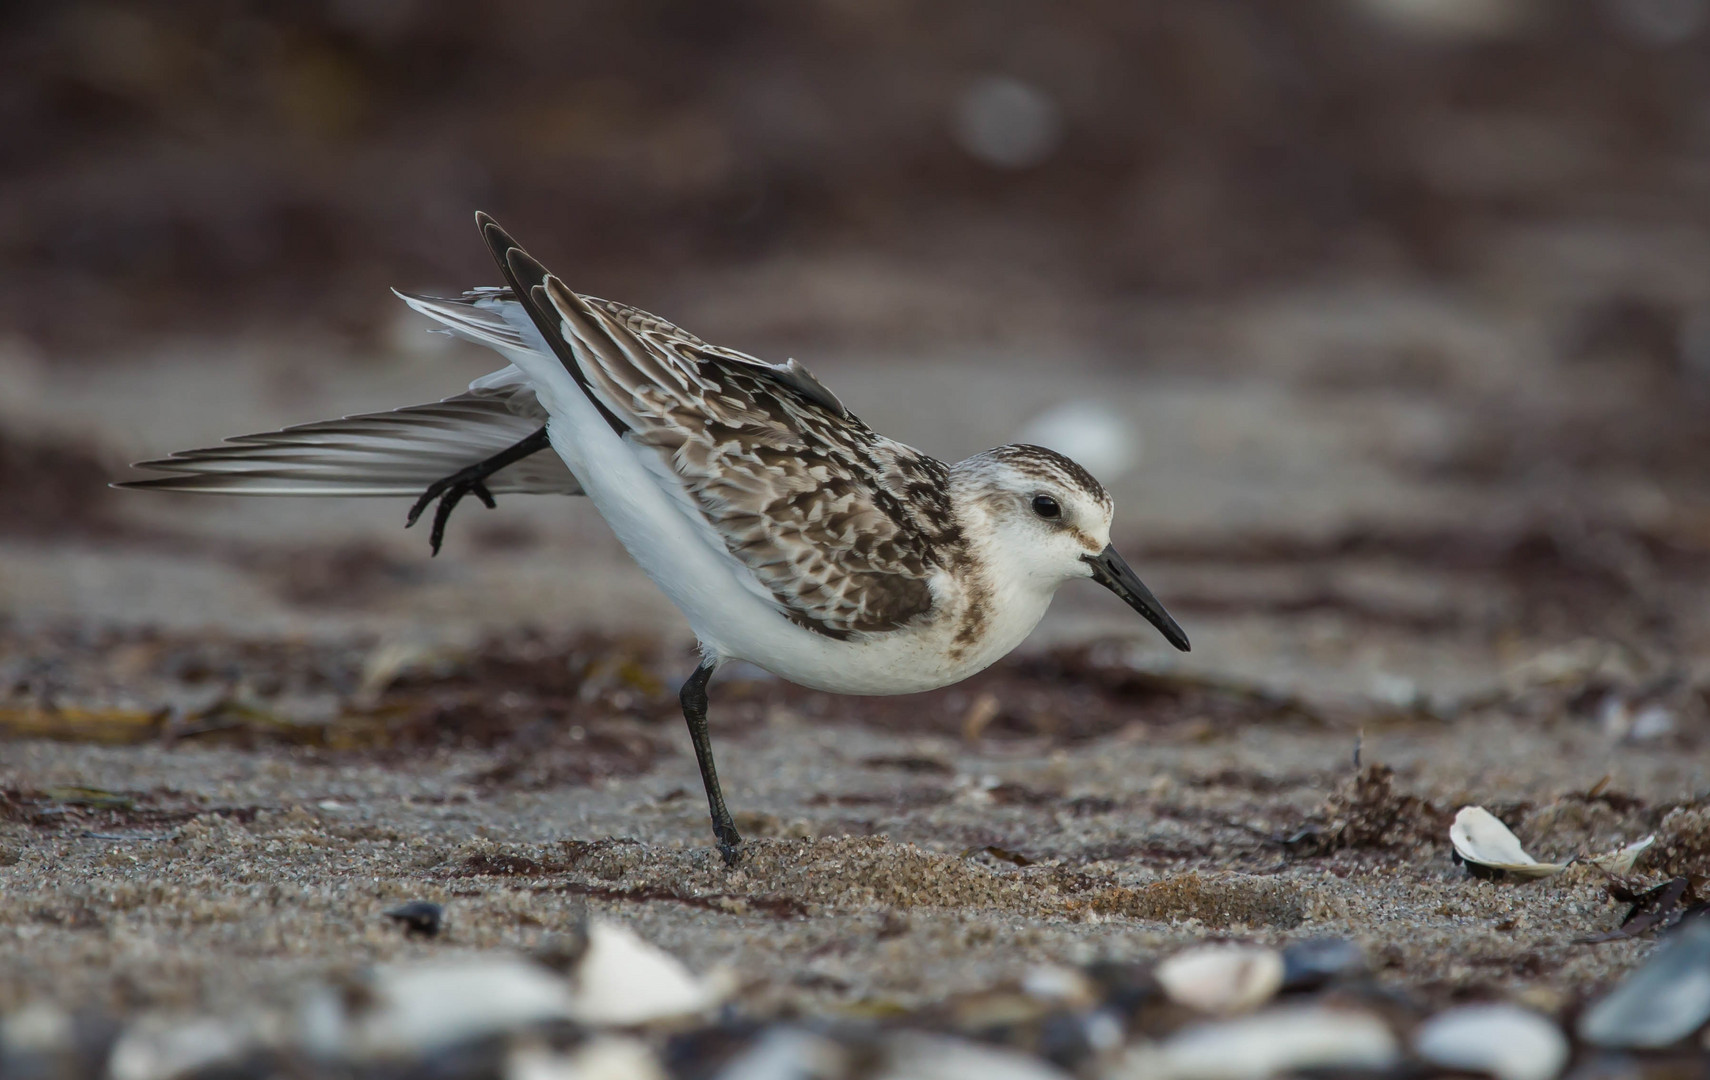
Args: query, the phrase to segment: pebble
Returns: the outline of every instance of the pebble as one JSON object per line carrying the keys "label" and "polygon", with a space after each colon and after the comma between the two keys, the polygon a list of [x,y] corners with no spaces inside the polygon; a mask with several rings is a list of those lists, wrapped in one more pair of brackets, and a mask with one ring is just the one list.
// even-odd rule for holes
{"label": "pebble", "polygon": [[1414,1052],[1429,1062],[1448,1068],[1486,1073],[1500,1080],[1552,1080],[1560,1074],[1570,1055],[1569,1043],[1556,1024],[1534,1012],[1508,1004],[1478,1004],[1447,1010],[1426,1020],[1413,1035]]}
{"label": "pebble", "polygon": [[1173,956],[1156,966],[1155,977],[1171,1000],[1202,1012],[1231,1013],[1247,1011],[1269,1000],[1282,987],[1284,976],[1284,959],[1276,950],[1257,946],[1234,945],[1193,948]]}
{"label": "pebble", "polygon": [[1647,961],[1622,984],[1583,1013],[1577,1025],[1578,1035],[1587,1042],[1604,1047],[1654,1048],[1667,1046],[1687,1037],[1710,1020],[1710,917],[1700,916],[1687,921],[1665,939]]}
{"label": "pebble", "polygon": [[441,905],[431,902],[418,900],[409,902],[386,911],[385,915],[403,925],[406,936],[434,938],[441,932],[444,915]]}
{"label": "pebble", "polygon": [[1283,968],[1282,989],[1286,991],[1298,991],[1315,989],[1338,979],[1356,975],[1366,971],[1367,963],[1363,950],[1356,942],[1338,938],[1307,939],[1290,945],[1282,951]]}

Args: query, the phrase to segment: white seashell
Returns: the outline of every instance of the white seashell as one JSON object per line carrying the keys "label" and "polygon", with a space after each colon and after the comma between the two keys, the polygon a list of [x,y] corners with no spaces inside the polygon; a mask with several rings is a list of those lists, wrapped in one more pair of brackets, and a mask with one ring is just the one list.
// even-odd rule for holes
{"label": "white seashell", "polygon": [[1168,1039],[1133,1075],[1164,1080],[1253,1080],[1304,1069],[1387,1069],[1401,1057],[1397,1040],[1383,1020],[1369,1013],[1316,1006],[1296,1006],[1269,1010],[1249,1017],[1206,1024],[1188,1029]]}
{"label": "white seashell", "polygon": [[1657,837],[1653,834],[1608,854],[1589,859],[1588,861],[1609,873],[1617,875],[1625,875],[1631,871],[1640,855],[1655,843]]}
{"label": "white seashell", "polygon": [[589,924],[586,951],[570,973],[573,996],[569,1013],[571,1018],[590,1025],[628,1026],[700,1012],[717,1004],[731,989],[724,979],[698,979],[679,960],[617,924],[595,921]]}
{"label": "white seashell", "polygon": [[1039,965],[1029,969],[1023,976],[1020,986],[1025,994],[1036,999],[1084,1006],[1095,1003],[1098,995],[1090,981],[1078,970],[1056,965]]}
{"label": "white seashell", "polygon": [[118,1039],[108,1057],[108,1080],[171,1080],[239,1059],[255,1044],[251,1033],[216,1018],[174,1019],[146,1017],[131,1024]]}
{"label": "white seashell", "polygon": [[801,1080],[812,1077],[842,1077],[848,1072],[849,1054],[843,1046],[825,1036],[794,1027],[777,1027],[768,1031],[751,1047],[725,1065],[716,1075],[716,1080]]}
{"label": "white seashell", "polygon": [[1178,953],[1159,964],[1153,975],[1172,1001],[1203,1012],[1232,1013],[1250,1010],[1270,999],[1282,985],[1284,970],[1282,955],[1264,947],[1235,945],[1199,947]]}
{"label": "white seashell", "polygon": [[1458,811],[1450,830],[1451,844],[1465,862],[1505,873],[1524,880],[1531,880],[1550,876],[1566,869],[1567,863],[1541,863],[1525,852],[1517,838],[1501,821],[1480,806],[1467,806]]}
{"label": "white seashell", "polygon": [[1667,1046],[1687,1036],[1710,1019],[1710,918],[1699,916],[1688,921],[1667,937],[1639,970],[1580,1016],[1576,1030],[1585,1042],[1607,1047],[1650,1048]]}
{"label": "white seashell", "polygon": [[1414,1051],[1427,1060],[1442,1067],[1490,1074],[1500,1080],[1555,1080],[1568,1060],[1570,1049],[1567,1039],[1553,1022],[1535,1012],[1506,1004],[1483,1004],[1451,1009],[1432,1017],[1423,1023],[1413,1036]]}
{"label": "white seashell", "polygon": [[666,1073],[651,1049],[640,1040],[628,1037],[600,1036],[564,1055],[539,1047],[531,1047],[511,1052],[505,1066],[505,1080],[667,1080]]}
{"label": "white seashell", "polygon": [[70,1015],[58,1006],[46,1001],[36,1001],[17,1009],[0,1019],[0,1058],[13,1054],[22,1055],[27,1053],[50,1054],[71,1047],[74,1035],[74,1024]]}
{"label": "white seashell", "polygon": [[1041,1060],[1015,1051],[975,1043],[961,1039],[918,1032],[898,1032],[888,1040],[883,1067],[865,1075],[877,1080],[1067,1080],[1066,1074]]}
{"label": "white seashell", "polygon": [[306,1003],[299,1016],[305,1042],[320,1055],[366,1059],[414,1056],[463,1041],[545,1021],[572,1019],[573,1000],[569,987],[551,971],[515,956],[493,956],[375,970],[370,986],[371,1003],[352,1014],[345,1014],[338,991],[327,987]]}

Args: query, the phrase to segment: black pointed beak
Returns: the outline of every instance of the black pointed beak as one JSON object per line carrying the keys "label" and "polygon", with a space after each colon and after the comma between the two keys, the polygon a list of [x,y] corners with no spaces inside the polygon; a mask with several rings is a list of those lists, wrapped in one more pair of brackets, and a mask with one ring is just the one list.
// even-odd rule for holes
{"label": "black pointed beak", "polygon": [[1191,646],[1186,635],[1157,599],[1112,546],[1107,546],[1100,554],[1081,556],[1091,567],[1093,580],[1110,590],[1154,625],[1173,646],[1183,652],[1189,651]]}

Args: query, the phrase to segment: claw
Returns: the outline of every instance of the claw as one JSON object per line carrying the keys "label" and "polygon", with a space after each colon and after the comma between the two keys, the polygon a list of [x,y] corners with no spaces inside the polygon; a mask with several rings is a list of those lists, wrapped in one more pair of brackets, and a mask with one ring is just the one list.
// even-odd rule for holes
{"label": "claw", "polygon": [[486,460],[460,470],[429,485],[407,513],[406,528],[413,527],[426,509],[435,499],[439,500],[430,534],[430,544],[433,556],[439,554],[443,542],[445,526],[453,509],[467,495],[473,494],[489,509],[496,509],[496,501],[483,481],[508,465],[548,446],[547,428],[542,427],[526,438]]}
{"label": "claw", "polygon": [[496,509],[496,502],[481,478],[469,478],[460,473],[436,482],[428,488],[412,507],[407,517],[406,528],[413,527],[428,504],[439,498],[430,534],[430,545],[433,557],[438,555],[443,543],[445,527],[452,511],[466,495],[473,494],[489,509]]}
{"label": "claw", "polygon": [[733,867],[740,861],[742,850],[740,840],[735,843],[731,843],[721,840],[718,845],[718,849],[726,866]]}
{"label": "claw", "polygon": [[727,867],[734,867],[741,858],[743,841],[734,825],[722,827],[715,826],[715,834],[717,838],[717,846],[724,862]]}

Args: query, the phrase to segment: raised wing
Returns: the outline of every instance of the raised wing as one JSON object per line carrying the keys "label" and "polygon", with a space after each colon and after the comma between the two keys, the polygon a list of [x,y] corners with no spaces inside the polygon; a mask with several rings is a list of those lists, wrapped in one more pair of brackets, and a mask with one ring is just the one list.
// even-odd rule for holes
{"label": "raised wing", "polygon": [[800,625],[836,637],[895,629],[927,613],[934,603],[929,580],[960,552],[961,538],[949,505],[946,465],[872,431],[798,363],[773,364],[707,343],[662,319],[631,307],[574,293],[518,247],[496,224],[481,216],[482,230],[513,289],[551,348],[617,432],[636,448],[658,478],[771,593],[785,613]]}
{"label": "raised wing", "polygon": [[[510,369],[479,381],[471,391],[437,402],[295,426],[276,431],[232,438],[217,446],[178,452],[162,459],[138,463],[137,467],[168,475],[116,484],[128,488],[258,495],[417,496],[432,483],[486,459],[535,432],[546,418],[520,378],[507,378]],[[580,486],[557,454],[539,452],[506,467],[484,481],[491,493],[581,494]]]}

